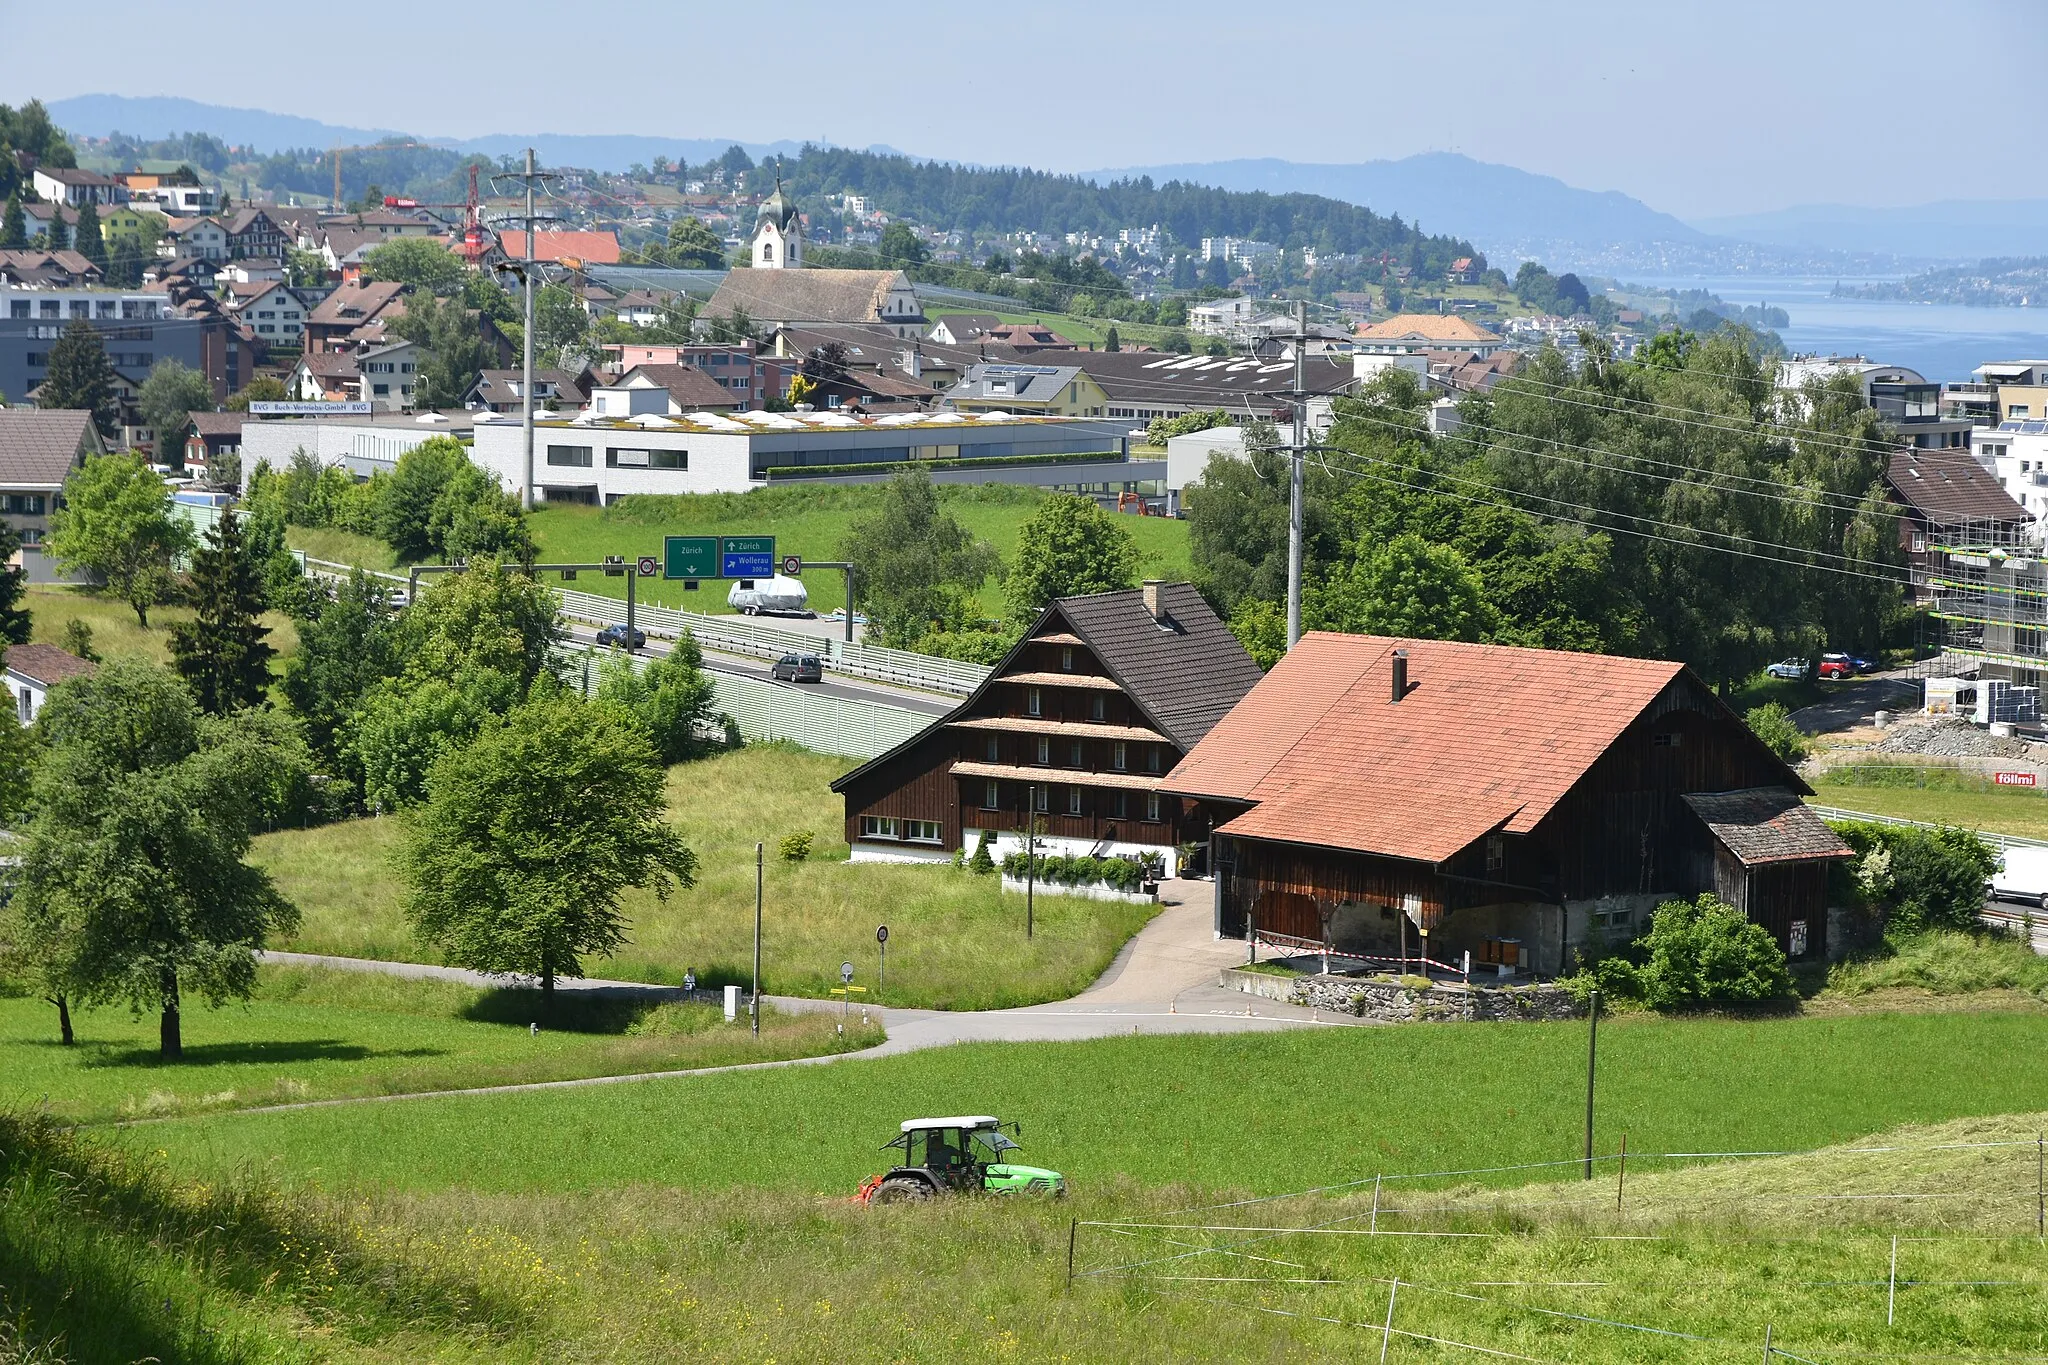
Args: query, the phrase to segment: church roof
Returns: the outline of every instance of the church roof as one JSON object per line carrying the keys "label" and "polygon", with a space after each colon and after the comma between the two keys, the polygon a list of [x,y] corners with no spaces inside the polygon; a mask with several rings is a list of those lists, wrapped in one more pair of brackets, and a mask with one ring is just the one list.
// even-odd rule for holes
{"label": "church roof", "polygon": [[765,220],[772,221],[777,228],[786,231],[799,217],[799,211],[795,200],[786,194],[778,180],[776,190],[761,203],[757,212],[757,224]]}
{"label": "church roof", "polygon": [[739,309],[758,322],[781,325],[877,323],[893,290],[910,287],[901,271],[833,269],[735,269],[728,273],[703,311],[706,317],[728,315]]}

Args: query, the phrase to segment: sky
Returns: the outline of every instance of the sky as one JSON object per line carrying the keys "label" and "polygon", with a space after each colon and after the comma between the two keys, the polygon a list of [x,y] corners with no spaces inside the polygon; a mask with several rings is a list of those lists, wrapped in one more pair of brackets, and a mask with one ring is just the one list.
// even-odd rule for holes
{"label": "sky", "polygon": [[[212,0],[181,23],[164,23],[161,3],[94,0],[95,31],[149,35],[147,61],[132,52],[105,62],[80,51],[76,14],[62,6],[0,0],[0,29],[17,52],[73,55],[4,64],[0,103],[92,93],[163,94],[434,136],[625,132],[765,141],[808,138],[972,162],[1073,170],[1270,156],[1297,161],[1354,162],[1446,150],[1556,176],[1583,189],[1617,189],[1685,218],[1706,218],[1826,201],[1888,207],[1949,197],[2037,198],[2040,181],[1994,181],[2001,146],[2040,140],[2048,118],[2048,8],[2038,0],[1769,0],[1418,4],[1088,0],[1035,0],[1030,5],[666,4],[584,11],[526,0],[422,7],[339,23],[333,8]],[[401,41],[378,61],[380,33]],[[337,73],[323,76],[323,52],[336,54]]]}

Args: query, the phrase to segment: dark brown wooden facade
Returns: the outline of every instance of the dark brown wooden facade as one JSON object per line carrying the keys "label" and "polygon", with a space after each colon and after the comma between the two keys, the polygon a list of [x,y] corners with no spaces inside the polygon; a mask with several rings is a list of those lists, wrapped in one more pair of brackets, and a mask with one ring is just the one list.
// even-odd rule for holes
{"label": "dark brown wooden facade", "polygon": [[[1783,787],[1798,780],[1690,673],[1681,673],[1624,729],[1539,823],[1527,833],[1492,832],[1438,864],[1315,845],[1312,828],[1297,843],[1217,834],[1211,857],[1219,876],[1217,930],[1239,938],[1251,929],[1376,955],[1419,950],[1422,929],[1430,932],[1429,955],[1450,963],[1467,950],[1480,962],[1489,942],[1510,938],[1525,945],[1525,960],[1553,971],[1569,964],[1571,950],[1596,934],[1625,939],[1644,929],[1653,904],[1712,890],[1770,930],[1788,952],[1825,952],[1826,858],[1748,868],[1724,847],[1685,801],[1686,794]],[[1245,808],[1202,801],[1219,827]]]}

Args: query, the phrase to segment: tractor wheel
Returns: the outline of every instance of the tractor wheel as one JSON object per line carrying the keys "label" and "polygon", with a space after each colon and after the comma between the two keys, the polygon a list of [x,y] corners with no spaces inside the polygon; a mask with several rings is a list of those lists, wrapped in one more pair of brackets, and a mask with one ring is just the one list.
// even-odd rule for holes
{"label": "tractor wheel", "polygon": [[891,1178],[883,1181],[870,1198],[870,1205],[926,1201],[932,1197],[932,1188],[923,1181],[906,1178]]}

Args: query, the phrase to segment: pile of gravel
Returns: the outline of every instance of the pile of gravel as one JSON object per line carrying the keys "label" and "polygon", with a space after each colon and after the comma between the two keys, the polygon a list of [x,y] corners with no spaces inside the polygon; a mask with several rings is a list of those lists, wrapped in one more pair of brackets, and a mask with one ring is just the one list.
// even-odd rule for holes
{"label": "pile of gravel", "polygon": [[1874,752],[1908,753],[1932,757],[1959,758],[1987,757],[2042,760],[2048,757],[2048,746],[2010,738],[1999,738],[1965,721],[1950,719],[1899,724],[1869,749]]}

